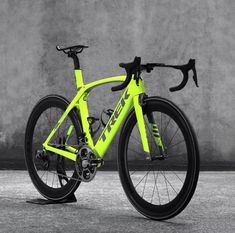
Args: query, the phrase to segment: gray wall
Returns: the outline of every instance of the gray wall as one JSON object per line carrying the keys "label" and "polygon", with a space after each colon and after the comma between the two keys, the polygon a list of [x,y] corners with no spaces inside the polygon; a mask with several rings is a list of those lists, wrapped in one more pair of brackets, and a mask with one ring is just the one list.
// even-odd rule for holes
{"label": "gray wall", "polygon": [[[135,55],[141,56],[144,62],[163,62],[177,64],[186,63],[190,57],[197,59],[198,76],[200,88],[196,88],[191,78],[186,89],[179,92],[171,93],[167,89],[181,80],[180,74],[175,71],[163,69],[154,71],[147,81],[147,88],[152,95],[160,95],[174,101],[184,110],[191,120],[199,139],[200,149],[203,162],[235,162],[235,145],[234,141],[235,135],[235,75],[235,2],[231,0],[198,0],[192,1],[182,0],[178,1],[158,0],[147,1],[133,0],[78,1],[72,0],[63,1],[23,0],[2,0],[0,4],[0,107],[0,162],[6,160],[10,161],[14,158],[23,161],[23,145],[26,122],[32,108],[40,97],[50,93],[56,93],[61,94],[71,99],[75,93],[72,62],[63,54],[56,51],[55,44],[70,45],[79,43],[91,46],[80,56],[85,79],[88,82],[107,76],[122,74],[123,70],[118,67],[118,63],[122,61],[131,61]],[[100,87],[92,95],[94,102],[90,103],[92,113],[97,113],[98,107],[107,106],[112,107],[121,93],[111,93],[110,86]],[[108,159],[114,159],[118,138],[116,138],[108,154]],[[100,100],[104,93],[107,98],[103,104]]]}

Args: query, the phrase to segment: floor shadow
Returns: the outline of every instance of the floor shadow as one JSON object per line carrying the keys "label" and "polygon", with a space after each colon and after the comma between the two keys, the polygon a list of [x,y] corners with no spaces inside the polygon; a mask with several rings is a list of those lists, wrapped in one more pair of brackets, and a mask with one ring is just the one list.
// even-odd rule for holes
{"label": "floor shadow", "polygon": [[132,218],[137,220],[140,221],[140,220],[145,222],[149,222],[154,223],[152,222],[160,223],[164,223],[164,225],[175,226],[186,226],[190,224],[186,222],[176,222],[169,219],[170,220],[160,220],[160,221],[148,218],[144,216],[131,216]]}
{"label": "floor shadow", "polygon": [[[16,197],[0,196],[0,202],[3,201],[12,201],[12,204],[15,201],[19,202],[16,204],[23,204],[27,205],[32,206],[34,205],[35,207],[44,206],[55,206],[59,207],[60,206],[64,208],[64,206],[71,206],[69,207],[73,209],[92,210],[97,210],[93,208],[92,208],[82,205],[80,205],[76,202],[65,203],[45,204],[41,205],[43,204],[31,203],[29,202],[31,199],[23,197]],[[32,200],[36,199],[38,198],[32,198]]]}

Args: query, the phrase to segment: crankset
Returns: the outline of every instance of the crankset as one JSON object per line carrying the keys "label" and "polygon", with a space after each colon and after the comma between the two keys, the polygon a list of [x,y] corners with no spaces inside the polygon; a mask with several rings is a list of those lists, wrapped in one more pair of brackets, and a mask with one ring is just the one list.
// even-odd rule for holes
{"label": "crankset", "polygon": [[103,160],[96,157],[95,153],[94,152],[89,146],[85,145],[84,145],[79,149],[76,164],[76,168],[79,180],[86,182],[88,182],[92,180],[96,174],[97,167],[103,164]]}

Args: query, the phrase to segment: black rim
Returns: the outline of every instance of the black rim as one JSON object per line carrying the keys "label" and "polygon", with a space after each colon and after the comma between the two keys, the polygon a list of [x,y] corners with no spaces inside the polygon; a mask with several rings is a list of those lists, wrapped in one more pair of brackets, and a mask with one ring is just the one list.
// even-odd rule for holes
{"label": "black rim", "polygon": [[[177,111],[168,110],[160,105],[153,111],[161,111],[160,116],[157,117],[157,121],[160,134],[163,134],[163,140],[168,146],[172,152],[170,152],[165,160],[158,160],[151,162],[144,160],[146,162],[134,160],[138,162],[133,166],[130,161],[132,160],[128,158],[129,149],[129,145],[133,144],[136,149],[139,140],[137,138],[133,139],[132,133],[136,122],[136,117],[132,115],[132,119],[128,122],[132,122],[129,127],[129,130],[126,134],[126,138],[131,141],[125,142],[124,155],[121,162],[124,166],[121,178],[126,181],[126,193],[130,200],[137,208],[140,212],[143,206],[146,206],[145,211],[148,210],[151,216],[153,212],[157,215],[164,212],[171,210],[171,212],[180,208],[185,204],[193,185],[195,177],[196,162],[194,159],[194,146],[191,135],[185,122],[179,115]],[[183,157],[185,161],[183,163],[182,158],[183,154],[181,154],[181,160],[177,159],[176,155],[172,160],[173,148],[175,152],[178,146],[182,148],[182,144],[185,144],[185,148],[187,155]],[[135,155],[142,156],[144,155],[141,143],[137,150],[134,151]],[[171,135],[167,133],[169,135],[164,135],[164,126],[170,128]],[[169,117],[164,124],[158,123],[163,121],[163,114],[168,115]],[[170,122],[175,122],[177,126],[173,126],[168,120],[171,118]],[[176,136],[180,132],[182,137]],[[145,122],[148,122],[147,117],[145,117]],[[138,179],[134,180],[134,174]],[[148,136],[150,142],[152,137]],[[148,182],[153,184],[148,186]],[[138,186],[143,188],[138,190]],[[179,184],[176,186],[175,181]],[[149,129],[147,129],[148,133],[149,136]],[[169,181],[174,180],[174,182]]]}
{"label": "black rim", "polygon": [[[40,103],[34,110],[30,117],[26,132],[26,161],[32,178],[36,187],[41,193],[49,198],[53,196],[56,198],[57,195],[67,195],[68,190],[72,189],[79,183],[77,175],[75,171],[75,162],[53,153],[46,153],[46,157],[42,159],[36,158],[36,151],[42,150],[42,142],[46,139],[46,137],[54,127],[67,106],[63,103],[55,101],[49,101]],[[74,130],[67,143],[69,145],[77,147],[77,139],[80,132],[76,118],[72,110],[65,121],[50,142],[54,146],[63,146],[66,139],[66,134],[69,126],[73,124]]]}

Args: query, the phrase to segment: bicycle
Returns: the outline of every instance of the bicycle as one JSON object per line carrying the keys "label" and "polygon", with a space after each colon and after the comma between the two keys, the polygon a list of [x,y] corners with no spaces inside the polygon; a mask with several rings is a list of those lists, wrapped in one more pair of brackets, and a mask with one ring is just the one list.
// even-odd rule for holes
{"label": "bicycle", "polygon": [[[32,181],[37,190],[47,199],[55,201],[61,200],[74,193],[82,181],[87,182],[91,181],[95,176],[97,169],[104,164],[104,156],[119,128],[121,127],[120,137],[118,147],[118,167],[120,179],[124,190],[130,202],[142,215],[155,220],[162,220],[172,218],[181,212],[187,205],[191,199],[196,188],[199,172],[199,152],[197,140],[193,128],[185,115],[173,102],[157,96],[149,97],[145,92],[144,81],[141,75],[144,71],[149,73],[156,67],[168,67],[180,70],[183,75],[183,81],[177,86],[170,88],[170,91],[178,91],[185,87],[188,80],[188,72],[192,69],[194,82],[198,87],[195,60],[190,59],[188,63],[183,65],[168,65],[161,63],[153,63],[141,64],[141,57],[136,57],[132,63],[121,63],[120,67],[125,69],[126,75],[105,78],[88,84],[84,84],[82,72],[77,54],[89,46],[78,45],[64,48],[57,46],[57,50],[63,52],[73,59],[74,65],[77,93],[71,102],[59,95],[49,95],[41,99],[33,109],[28,120],[25,135],[25,156],[27,168]],[[114,111],[109,109],[109,119],[107,124],[103,123],[103,129],[97,141],[93,141],[95,132],[93,123],[102,121],[89,115],[87,101],[91,92],[95,87],[112,82],[121,82],[120,85],[112,87],[112,91],[125,90]]]}

